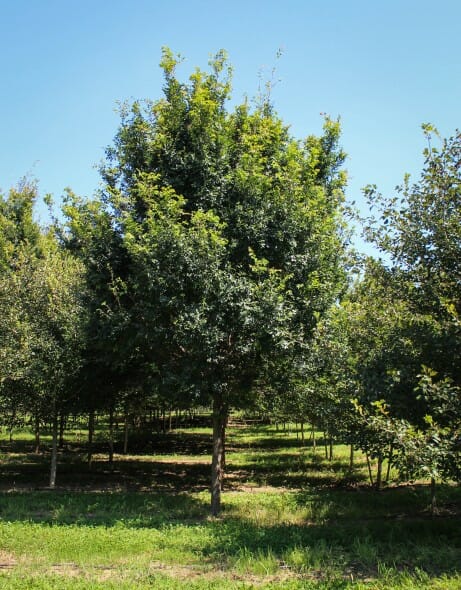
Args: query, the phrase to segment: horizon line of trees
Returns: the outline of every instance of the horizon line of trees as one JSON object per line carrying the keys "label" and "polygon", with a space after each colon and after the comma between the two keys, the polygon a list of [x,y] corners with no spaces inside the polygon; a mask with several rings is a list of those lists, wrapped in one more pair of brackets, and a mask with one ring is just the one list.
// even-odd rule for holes
{"label": "horizon line of trees", "polygon": [[231,69],[223,51],[211,59],[208,72],[196,69],[185,83],[175,75],[180,58],[165,48],[161,63],[164,75],[163,99],[122,105],[120,127],[100,170],[105,187],[91,200],[66,192],[60,218],[44,229],[34,220],[37,186],[27,181],[0,198],[0,401],[4,422],[31,415],[38,442],[41,422],[52,423],[53,445],[50,486],[56,485],[58,433],[69,414],[88,416],[90,437],[97,411],[108,415],[111,441],[116,411],[132,416],[167,407],[186,410],[205,405],[212,409],[213,435],[211,510],[215,516],[220,512],[225,462],[225,432],[230,409],[252,409],[266,416],[286,416],[312,425],[364,452],[379,465],[374,484],[381,486],[383,460],[397,467],[404,478],[425,475],[431,479],[460,479],[461,353],[461,134],[442,140],[431,125],[422,126],[428,141],[420,180],[412,185],[408,177],[392,197],[382,196],[374,185],[364,189],[374,216],[361,220],[365,237],[384,253],[386,262],[351,253],[344,193],[346,178],[339,122],[325,117],[323,135],[297,140],[276,113],[268,92],[253,106],[247,101],[230,109]]}

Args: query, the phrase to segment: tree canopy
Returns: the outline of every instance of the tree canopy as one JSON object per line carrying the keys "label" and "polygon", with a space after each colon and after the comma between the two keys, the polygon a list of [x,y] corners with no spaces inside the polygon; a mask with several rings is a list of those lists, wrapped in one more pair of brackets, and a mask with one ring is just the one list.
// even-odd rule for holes
{"label": "tree canopy", "polygon": [[[74,200],[67,205],[71,244],[81,244],[82,252],[95,252],[101,225],[108,222],[110,249],[105,258],[111,297],[99,303],[107,307],[107,315],[124,317],[125,324],[116,347],[137,366],[136,374],[142,377],[139,388],[147,384],[167,396],[184,396],[214,404],[213,513],[219,512],[219,493],[222,483],[223,432],[230,407],[242,407],[256,380],[272,378],[262,372],[270,360],[300,356],[309,344],[317,320],[345,286],[343,262],[344,239],[341,212],[345,174],[340,170],[345,156],[338,144],[340,131],[338,122],[326,118],[322,137],[293,138],[266,98],[252,108],[247,101],[229,110],[231,92],[230,67],[222,51],[211,60],[209,72],[197,69],[185,83],[175,75],[179,59],[165,48],[161,64],[165,77],[164,97],[157,101],[137,101],[122,108],[121,124],[101,173],[107,184],[96,207]],[[100,256],[86,258],[90,273],[103,265]]]}

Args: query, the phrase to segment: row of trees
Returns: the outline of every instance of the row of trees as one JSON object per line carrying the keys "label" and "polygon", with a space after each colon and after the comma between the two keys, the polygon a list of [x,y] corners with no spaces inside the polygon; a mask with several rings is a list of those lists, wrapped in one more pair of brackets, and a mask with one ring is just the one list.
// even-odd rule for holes
{"label": "row of trees", "polygon": [[[434,128],[424,125],[427,142],[424,165],[419,181],[411,185],[408,177],[391,198],[383,197],[373,185],[364,189],[373,216],[362,220],[365,235],[383,254],[384,261],[367,258],[360,260],[359,272],[340,302],[330,307],[317,326],[301,380],[290,386],[298,393],[286,402],[280,397],[277,411],[300,418],[306,417],[330,434],[362,450],[377,463],[376,486],[381,486],[383,462],[396,466],[404,478],[430,477],[434,491],[436,478],[460,480],[461,422],[461,320],[461,133],[442,141]],[[440,147],[432,146],[435,137]]]}
{"label": "row of trees", "polygon": [[[44,231],[32,220],[36,189],[27,183],[0,200],[0,312],[5,319],[0,330],[0,388],[5,417],[32,416],[38,437],[40,422],[47,418],[53,423],[53,455],[50,485],[55,483],[59,421],[71,412],[89,415],[90,431],[96,410],[108,413],[112,430],[114,412],[121,408],[128,413],[162,405],[186,408],[208,404],[213,414],[212,514],[220,512],[227,419],[232,408],[258,408],[259,412],[288,413],[316,424],[382,460],[385,455],[409,469],[410,439],[419,458],[429,442],[443,455],[444,475],[454,476],[459,432],[459,365],[460,135],[445,142],[439,152],[430,146],[420,184],[402,187],[399,202],[386,200],[371,186],[366,192],[383,217],[366,223],[367,236],[388,254],[391,265],[367,260],[355,281],[349,279],[352,257],[347,251],[348,236],[344,212],[344,154],[339,146],[340,124],[326,117],[322,136],[296,140],[276,114],[268,97],[263,97],[253,106],[247,101],[230,109],[230,69],[223,52],[215,56],[208,72],[197,70],[183,83],[175,73],[180,59],[166,49],[163,54],[164,96],[160,101],[135,102],[122,108],[120,128],[101,168],[104,188],[90,201],[67,192],[61,217]],[[442,475],[439,461],[430,476]]]}

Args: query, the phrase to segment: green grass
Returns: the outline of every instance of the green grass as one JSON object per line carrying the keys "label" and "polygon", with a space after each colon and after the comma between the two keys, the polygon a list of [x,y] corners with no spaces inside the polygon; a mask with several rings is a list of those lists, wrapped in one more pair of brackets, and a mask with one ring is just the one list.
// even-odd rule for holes
{"label": "green grass", "polygon": [[458,486],[442,485],[438,492],[439,514],[431,518],[428,510],[429,490],[425,482],[402,486],[391,485],[380,492],[369,489],[365,463],[358,453],[354,472],[350,474],[348,448],[336,445],[333,462],[327,461],[320,445],[315,454],[311,446],[302,447],[295,433],[276,432],[271,426],[231,429],[228,439],[228,476],[222,516],[218,519],[208,517],[209,431],[203,428],[189,429],[151,438],[152,454],[117,455],[113,471],[109,469],[102,442],[91,471],[84,462],[85,446],[69,434],[67,450],[60,455],[57,491],[46,490],[48,454],[34,455],[31,440],[17,432],[17,441],[2,443],[0,510],[0,589],[135,589],[239,589],[386,589],[405,590],[428,588],[453,590],[461,588],[461,492]]}

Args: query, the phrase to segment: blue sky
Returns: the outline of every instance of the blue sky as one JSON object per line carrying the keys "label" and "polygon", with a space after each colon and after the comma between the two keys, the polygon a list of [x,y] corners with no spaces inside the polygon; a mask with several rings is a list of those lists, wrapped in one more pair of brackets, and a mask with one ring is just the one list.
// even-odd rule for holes
{"label": "blue sky", "polygon": [[[361,203],[361,186],[375,182],[383,192],[390,193],[406,171],[416,176],[421,167],[424,139],[419,126],[424,122],[434,123],[444,135],[451,135],[460,124],[461,86],[461,53],[459,49],[460,0],[388,0],[384,2],[353,0],[312,1],[308,0],[218,2],[207,0],[0,0],[0,139],[0,187],[4,192],[27,173],[38,179],[41,195],[50,192],[58,199],[67,185],[80,195],[90,195],[98,188],[99,178],[95,165],[104,157],[104,147],[110,144],[118,126],[117,101],[161,96],[162,79],[158,65],[162,45],[167,45],[187,58],[181,70],[186,77],[195,66],[206,67],[209,55],[224,47],[234,67],[234,100],[257,94],[258,76],[269,78],[274,65],[277,69],[273,98],[276,109],[297,137],[320,132],[322,123],[321,111],[343,120],[343,146],[349,156],[346,166],[350,176],[348,198]],[[279,47],[284,52],[280,60],[275,59]]]}

